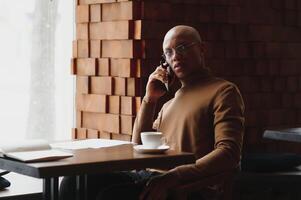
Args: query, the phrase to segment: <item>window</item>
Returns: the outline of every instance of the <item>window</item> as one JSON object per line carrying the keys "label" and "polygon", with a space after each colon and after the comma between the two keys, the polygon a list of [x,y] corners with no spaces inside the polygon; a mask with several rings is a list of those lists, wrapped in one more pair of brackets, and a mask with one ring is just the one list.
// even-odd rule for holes
{"label": "window", "polygon": [[0,90],[1,94],[0,103],[0,123],[1,125],[0,138],[43,138],[51,140],[56,139],[66,139],[71,137],[71,129],[73,126],[74,105],[73,100],[73,82],[74,77],[70,74],[70,61],[72,54],[72,46],[74,23],[74,4],[72,0],[1,0],[0,5]]}

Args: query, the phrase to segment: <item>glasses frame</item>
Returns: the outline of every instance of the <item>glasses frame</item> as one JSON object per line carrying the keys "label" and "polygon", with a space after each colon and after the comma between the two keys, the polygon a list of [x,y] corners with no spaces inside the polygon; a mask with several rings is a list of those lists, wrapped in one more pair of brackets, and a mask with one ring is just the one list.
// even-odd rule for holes
{"label": "glasses frame", "polygon": [[[162,56],[166,59],[170,58],[176,54],[183,55],[189,50],[189,48],[199,43],[197,42],[192,42],[188,44],[183,44],[179,45],[174,48],[170,48],[172,54],[170,56],[166,55],[166,51],[165,53],[164,51]],[[179,50],[181,49],[179,48],[185,48],[183,49]]]}

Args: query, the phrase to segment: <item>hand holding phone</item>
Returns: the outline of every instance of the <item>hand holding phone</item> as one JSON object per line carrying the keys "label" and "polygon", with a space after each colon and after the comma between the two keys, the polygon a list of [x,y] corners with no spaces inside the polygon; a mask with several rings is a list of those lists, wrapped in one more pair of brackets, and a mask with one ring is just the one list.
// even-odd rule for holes
{"label": "hand holding phone", "polygon": [[175,76],[170,66],[165,59],[164,56],[162,56],[160,62],[161,67],[167,70],[168,76],[168,81],[169,82],[165,83],[165,86],[168,92],[170,89],[170,87],[173,83],[175,79]]}
{"label": "hand holding phone", "polygon": [[[152,101],[156,101],[157,100],[161,97],[168,91],[170,91],[171,87],[171,86],[175,81],[175,76],[171,68],[163,57],[162,57],[160,61],[160,66],[156,68],[156,70],[151,74],[150,74],[146,87],[146,92],[145,96]],[[167,82],[165,78],[166,76],[166,71],[167,73]],[[164,71],[162,70],[165,69]]]}

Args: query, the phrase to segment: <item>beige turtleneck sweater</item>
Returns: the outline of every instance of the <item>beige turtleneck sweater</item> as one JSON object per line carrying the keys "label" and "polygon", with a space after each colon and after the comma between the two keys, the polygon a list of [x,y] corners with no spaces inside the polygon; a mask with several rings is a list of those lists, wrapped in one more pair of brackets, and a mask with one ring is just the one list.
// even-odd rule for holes
{"label": "beige turtleneck sweater", "polygon": [[171,170],[170,173],[175,173],[183,184],[200,180],[204,177],[214,175],[234,169],[238,167],[240,161],[244,129],[244,104],[240,93],[238,89],[233,83],[209,75],[204,77],[200,77],[186,86],[181,88],[176,92],[175,97],[164,104],[156,119],[153,123],[154,110],[156,105],[145,100],[143,101],[135,122],[133,134],[133,142],[141,144],[140,135],[140,131],[150,131],[152,128],[162,132],[166,138],[168,145],[175,150],[194,153],[196,158],[196,163],[179,166]]}

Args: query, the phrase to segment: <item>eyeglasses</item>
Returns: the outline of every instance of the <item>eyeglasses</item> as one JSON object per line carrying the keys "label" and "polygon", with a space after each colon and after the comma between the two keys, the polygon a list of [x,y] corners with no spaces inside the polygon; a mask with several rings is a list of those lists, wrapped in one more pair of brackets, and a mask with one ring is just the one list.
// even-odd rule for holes
{"label": "eyeglasses", "polygon": [[179,45],[178,46],[174,48],[170,48],[165,50],[163,55],[164,55],[165,58],[170,58],[175,55],[175,53],[182,55],[186,53],[190,47],[191,47],[196,44],[197,44],[197,42],[193,42],[189,44],[185,44]]}

